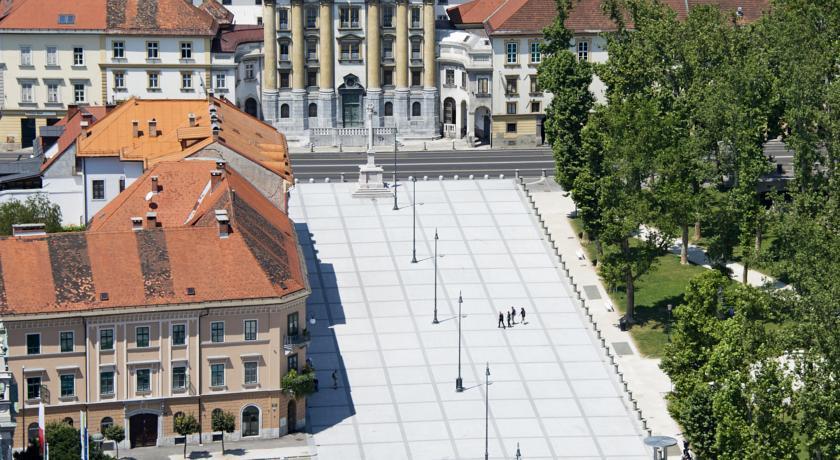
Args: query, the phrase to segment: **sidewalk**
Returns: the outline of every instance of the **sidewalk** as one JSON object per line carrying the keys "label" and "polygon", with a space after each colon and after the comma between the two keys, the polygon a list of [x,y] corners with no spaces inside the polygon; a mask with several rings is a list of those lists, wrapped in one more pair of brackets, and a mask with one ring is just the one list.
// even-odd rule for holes
{"label": "sidewalk", "polygon": [[[222,447],[221,442],[206,443],[202,445],[188,444],[187,449],[187,458],[196,459],[274,460],[272,459],[307,460],[318,457],[314,447],[310,448],[310,435],[303,433],[294,434],[272,439],[251,439],[243,441],[225,441],[225,456],[221,451]],[[183,459],[183,445],[160,447],[146,447],[130,449],[119,449],[120,460],[138,460]],[[112,456],[116,455],[115,450],[105,451]]]}
{"label": "sidewalk", "polygon": [[653,435],[671,436],[678,440],[678,445],[669,449],[669,459],[680,459],[683,440],[680,428],[668,413],[665,397],[672,389],[670,379],[659,367],[660,360],[641,357],[629,333],[621,331],[617,326],[621,314],[612,308],[607,292],[590,261],[578,259],[577,254],[582,249],[566,215],[576,208],[571,198],[563,196],[564,192],[551,178],[525,184],[534,205],[565,264],[574,287],[578,291],[587,306],[594,327],[615,358],[619,371],[623,375],[629,392],[636,401],[639,409]]}
{"label": "sidewalk", "polygon": [[[485,144],[478,146],[474,146],[468,143],[465,138],[459,139],[442,138],[434,140],[403,140],[398,145],[398,151],[450,151],[467,150],[471,151],[480,150],[490,150],[490,144]],[[359,147],[337,146],[316,147],[312,148],[308,145],[301,145],[301,143],[294,143],[290,142],[289,149],[290,153],[325,152],[367,152],[366,146]],[[382,146],[375,146],[375,152],[393,152],[394,148],[393,145]]]}

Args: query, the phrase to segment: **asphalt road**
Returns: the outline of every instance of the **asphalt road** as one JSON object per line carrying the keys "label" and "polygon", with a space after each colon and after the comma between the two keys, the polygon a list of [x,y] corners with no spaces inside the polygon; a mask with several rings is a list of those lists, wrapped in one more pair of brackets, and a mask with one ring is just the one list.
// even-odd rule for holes
{"label": "asphalt road", "polygon": [[[436,178],[441,175],[450,177],[457,174],[463,178],[472,174],[478,176],[490,175],[498,177],[498,175],[513,176],[517,168],[523,177],[535,177],[541,175],[543,168],[548,175],[553,175],[555,166],[551,151],[547,148],[530,150],[491,150],[400,152],[396,153],[398,178],[404,179],[410,176]],[[290,155],[294,176],[301,180],[322,180],[327,177],[333,180],[339,179],[341,173],[345,173],[345,181],[356,181],[358,176],[358,166],[366,162],[366,153],[317,153],[294,153]],[[376,163],[384,168],[386,182],[393,177],[394,165],[394,153],[376,153]]]}

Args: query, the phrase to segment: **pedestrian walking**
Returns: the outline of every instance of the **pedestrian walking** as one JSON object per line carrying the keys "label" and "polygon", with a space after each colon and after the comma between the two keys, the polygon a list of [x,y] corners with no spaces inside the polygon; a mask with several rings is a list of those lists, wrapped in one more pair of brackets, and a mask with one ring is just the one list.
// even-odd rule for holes
{"label": "pedestrian walking", "polygon": [[510,312],[507,312],[506,316],[507,318],[507,323],[508,327],[513,327],[512,323],[511,322],[511,316]]}
{"label": "pedestrian walking", "polygon": [[504,316],[500,311],[499,313],[498,322],[499,320],[498,327],[505,329]]}
{"label": "pedestrian walking", "polygon": [[514,306],[511,306],[511,318],[514,325],[517,312]]}
{"label": "pedestrian walking", "polygon": [[337,370],[333,370],[332,374],[333,386],[334,389],[337,389],[338,385],[338,381]]}
{"label": "pedestrian walking", "polygon": [[521,307],[520,313],[521,315],[521,323],[525,324],[526,313],[524,307]]}

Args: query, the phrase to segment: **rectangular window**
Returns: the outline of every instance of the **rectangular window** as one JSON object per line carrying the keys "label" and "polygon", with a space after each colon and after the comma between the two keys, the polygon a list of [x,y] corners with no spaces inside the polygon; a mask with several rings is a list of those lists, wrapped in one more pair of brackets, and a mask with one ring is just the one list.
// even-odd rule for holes
{"label": "rectangular window", "polygon": [[449,86],[454,86],[454,70],[452,69],[446,69],[445,72],[445,84]]}
{"label": "rectangular window", "polygon": [[160,74],[157,72],[147,72],[147,80],[148,89],[155,90],[160,89],[160,80],[159,82]]}
{"label": "rectangular window", "polygon": [[125,59],[125,43],[122,41],[114,41],[112,44],[112,55],[113,59]]}
{"label": "rectangular window", "polygon": [[412,41],[411,44],[411,59],[416,60],[420,60],[422,59],[422,55],[421,44],[419,41]]}
{"label": "rectangular window", "polygon": [[84,49],[81,47],[74,47],[73,52],[73,65],[76,66],[83,66],[85,62],[84,59]]}
{"label": "rectangular window", "polygon": [[153,42],[146,42],[147,59],[159,59],[159,43],[155,41]]}
{"label": "rectangular window", "polygon": [[225,385],[225,379],[224,364],[211,364],[211,387],[221,387]]}
{"label": "rectangular window", "polygon": [[60,13],[58,23],[64,25],[70,25],[75,24],[75,15],[71,14],[61,14]]}
{"label": "rectangular window", "polygon": [[538,42],[530,42],[530,59],[531,63],[541,63],[541,58],[540,43]]}
{"label": "rectangular window", "polygon": [[318,72],[315,70],[311,70],[307,72],[307,86],[312,87],[317,87],[318,85]]}
{"label": "rectangular window", "polygon": [[120,193],[124,191],[125,189],[125,181],[126,183],[125,177],[120,177],[118,184],[119,190]]}
{"label": "rectangular window", "polygon": [[125,73],[123,72],[115,72],[114,75],[114,85],[115,89],[124,89],[125,87]]}
{"label": "rectangular window", "polygon": [[60,103],[60,99],[59,88],[58,84],[54,83],[48,83],[47,85],[48,103]]}
{"label": "rectangular window", "polygon": [[532,101],[531,106],[531,112],[533,113],[537,113],[541,111],[541,103],[538,101]]}
{"label": "rectangular window", "polygon": [[420,28],[421,26],[421,9],[416,7],[412,7],[411,10],[411,21],[410,26],[413,28]]}
{"label": "rectangular window", "polygon": [[60,351],[63,353],[72,352],[74,349],[74,332],[70,331],[65,332],[60,332]]}
{"label": "rectangular window", "polygon": [[192,80],[192,72],[182,72],[181,75],[181,82],[182,86],[181,89],[186,90],[191,90],[193,85]]}
{"label": "rectangular window", "polygon": [[82,104],[86,102],[86,89],[84,84],[80,84],[76,83],[78,84],[74,84],[74,102],[77,104]]}
{"label": "rectangular window", "polygon": [[186,324],[176,324],[172,326],[172,345],[186,345]]}
{"label": "rectangular window", "polygon": [[257,340],[257,320],[245,320],[244,325],[244,340],[248,341],[252,341]]}
{"label": "rectangular window", "polygon": [[92,200],[105,200],[105,180],[92,180]]}
{"label": "rectangular window", "polygon": [[224,342],[224,322],[220,321],[215,322],[211,322],[211,342],[216,343],[220,343]]}
{"label": "rectangular window", "polygon": [[100,329],[100,335],[99,342],[100,350],[113,350],[114,346],[114,329]]}
{"label": "rectangular window", "polygon": [[298,358],[297,354],[293,354],[287,357],[287,371],[294,370],[298,371]]}
{"label": "rectangular window", "polygon": [[589,43],[585,41],[580,41],[577,45],[577,53],[579,61],[588,61],[588,51],[589,51],[588,47]]}
{"label": "rectangular window", "polygon": [[389,69],[385,69],[384,71],[383,69],[383,77],[382,81],[384,86],[392,86],[393,84],[393,71]]}
{"label": "rectangular window", "polygon": [[186,367],[182,366],[177,366],[172,368],[172,389],[186,389]]}
{"label": "rectangular window", "polygon": [[508,42],[506,45],[506,64],[516,64],[518,61],[518,46],[516,42]]}
{"label": "rectangular window", "polygon": [[507,102],[506,105],[506,113],[509,114],[516,114],[517,112],[517,103],[515,102]]}
{"label": "rectangular window", "polygon": [[215,88],[220,89],[225,89],[226,87],[226,75],[223,73],[219,73],[215,74]]}
{"label": "rectangular window", "polygon": [[360,54],[359,47],[360,47],[359,43],[353,42],[342,42],[341,45],[341,60],[360,60]]}
{"label": "rectangular window", "polygon": [[150,345],[150,328],[147,326],[143,326],[135,328],[136,334],[135,340],[136,344],[136,347],[140,348],[149,347]]}
{"label": "rectangular window", "polygon": [[278,11],[278,28],[281,30],[288,30],[289,26],[289,10],[281,7]]}
{"label": "rectangular window", "polygon": [[27,399],[31,400],[40,398],[41,382],[41,377],[30,377],[25,380],[27,380]]}
{"label": "rectangular window", "polygon": [[75,395],[75,376],[72,374],[61,374],[60,377],[60,397],[71,397]]}
{"label": "rectangular window", "polygon": [[279,61],[284,62],[290,61],[289,60],[289,44],[285,42],[278,44],[278,56]]}
{"label": "rectangular window", "polygon": [[318,14],[318,9],[311,7],[306,9],[306,21],[305,26],[308,28],[315,28],[319,25],[317,24]]}
{"label": "rectangular window", "polygon": [[393,28],[394,7],[391,5],[382,5],[382,27],[387,28]]}
{"label": "rectangular window", "polygon": [[114,371],[102,371],[100,374],[100,395],[114,395]]}
{"label": "rectangular window", "polygon": [[538,76],[536,75],[531,75],[530,78],[530,93],[539,93],[540,91],[538,80]]}
{"label": "rectangular window", "polygon": [[477,92],[480,94],[484,95],[489,94],[489,78],[485,77],[479,77],[477,80]]}
{"label": "rectangular window", "polygon": [[33,84],[29,82],[21,83],[21,102],[26,103],[31,103],[34,101],[34,97]]}
{"label": "rectangular window", "polygon": [[518,94],[518,76],[507,76],[505,82],[506,80],[506,86],[505,90],[507,95],[514,95]]}
{"label": "rectangular window", "polygon": [[32,66],[32,52],[30,46],[20,46],[20,66]]}
{"label": "rectangular window", "polygon": [[359,28],[359,9],[355,7],[341,7],[339,11],[340,28]]}
{"label": "rectangular window", "polygon": [[41,351],[41,347],[40,334],[36,333],[26,335],[27,347],[27,355],[38,355]]}
{"label": "rectangular window", "polygon": [[294,336],[298,335],[299,331],[299,313],[295,312],[287,315],[287,336]]}
{"label": "rectangular window", "polygon": [[46,66],[57,66],[58,64],[57,51],[57,47],[53,46],[48,46],[46,49],[47,54],[46,61]]}
{"label": "rectangular window", "polygon": [[244,384],[258,384],[258,362],[244,362]]}
{"label": "rectangular window", "polygon": [[185,60],[192,59],[192,42],[181,42],[180,47],[181,59]]}
{"label": "rectangular window", "polygon": [[150,369],[138,369],[136,372],[136,392],[150,392],[151,388]]}
{"label": "rectangular window", "polygon": [[467,87],[467,74],[465,71],[461,71],[461,87],[464,89],[468,88]]}
{"label": "rectangular window", "polygon": [[422,74],[420,70],[412,70],[411,73],[411,86],[421,86]]}
{"label": "rectangular window", "polygon": [[253,63],[246,63],[245,66],[245,79],[248,80],[252,80],[255,78],[254,67]]}
{"label": "rectangular window", "polygon": [[386,38],[383,41],[383,58],[386,59],[392,59],[394,58],[393,51],[393,40]]}
{"label": "rectangular window", "polygon": [[283,72],[279,72],[279,87],[284,89],[290,87],[290,73],[287,71]]}
{"label": "rectangular window", "polygon": [[313,40],[307,40],[306,43],[306,56],[308,60],[314,61],[318,59],[317,50],[317,43]]}
{"label": "rectangular window", "polygon": [[516,133],[517,131],[517,127],[516,123],[507,123],[506,126],[506,132],[509,133]]}

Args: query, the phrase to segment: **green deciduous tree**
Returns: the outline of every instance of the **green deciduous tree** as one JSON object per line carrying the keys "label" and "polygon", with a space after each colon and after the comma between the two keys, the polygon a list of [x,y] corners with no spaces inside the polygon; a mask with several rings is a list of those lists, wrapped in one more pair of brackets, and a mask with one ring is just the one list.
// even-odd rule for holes
{"label": "green deciduous tree", "polygon": [[41,223],[45,224],[47,232],[56,232],[61,230],[61,211],[58,205],[51,203],[46,194],[37,194],[29,197],[24,201],[13,200],[0,204],[0,235],[11,235],[13,224],[37,223]]}
{"label": "green deciduous tree", "polygon": [[188,436],[197,433],[199,429],[198,423],[195,417],[191,414],[186,414],[180,413],[174,420],[174,431],[184,438],[184,446],[183,455],[186,459],[187,453]]}
{"label": "green deciduous tree", "polygon": [[315,373],[311,370],[298,373],[296,370],[292,369],[281,379],[282,392],[291,398],[296,399],[301,397],[305,397],[311,394],[315,391]]}
{"label": "green deciduous tree", "polygon": [[215,410],[212,414],[212,430],[218,432],[222,432],[222,454],[224,455],[225,451],[224,440],[224,433],[233,433],[235,429],[235,418],[233,414],[227,411],[219,410]]}
{"label": "green deciduous tree", "polygon": [[113,424],[104,429],[102,435],[109,440],[114,441],[117,457],[119,460],[119,443],[125,439],[125,432],[123,427],[117,424]]}

